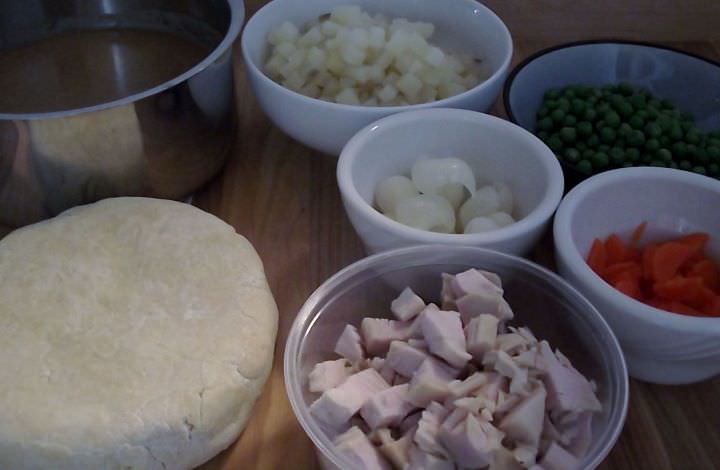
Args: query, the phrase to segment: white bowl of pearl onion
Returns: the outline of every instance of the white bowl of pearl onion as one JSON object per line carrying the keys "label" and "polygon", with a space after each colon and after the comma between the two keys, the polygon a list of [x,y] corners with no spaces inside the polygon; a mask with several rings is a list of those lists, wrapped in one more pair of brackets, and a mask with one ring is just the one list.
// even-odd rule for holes
{"label": "white bowl of pearl onion", "polygon": [[517,255],[525,255],[542,235],[561,200],[564,186],[562,169],[552,151],[531,133],[507,121],[488,115],[471,111],[451,109],[427,109],[401,113],[378,120],[357,133],[344,148],[338,161],[337,178],[346,213],[369,253],[405,246],[432,243],[477,246]]}
{"label": "white bowl of pearl onion", "polygon": [[507,75],[513,51],[512,40],[507,27],[490,9],[473,0],[418,1],[414,0],[355,0],[351,3],[335,0],[273,0],[258,11],[248,22],[243,33],[241,46],[249,83],[263,110],[274,123],[289,136],[314,149],[337,156],[346,142],[359,130],[368,124],[387,115],[420,108],[447,107],[487,111],[495,101]]}

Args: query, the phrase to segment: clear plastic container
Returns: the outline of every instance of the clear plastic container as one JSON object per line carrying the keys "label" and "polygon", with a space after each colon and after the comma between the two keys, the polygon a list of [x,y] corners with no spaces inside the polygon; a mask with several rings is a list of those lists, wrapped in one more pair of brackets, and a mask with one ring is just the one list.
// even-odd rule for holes
{"label": "clear plastic container", "polygon": [[284,359],[286,388],[296,417],[316,447],[322,466],[327,469],[352,469],[352,465],[336,452],[330,439],[325,435],[309,412],[309,406],[317,396],[307,391],[307,375],[317,362],[334,358],[333,348],[344,326],[349,323],[358,326],[364,316],[388,316],[390,303],[404,287],[409,286],[427,301],[438,301],[441,288],[441,272],[456,273],[474,267],[498,273],[502,278],[506,298],[516,314],[512,324],[529,326],[538,338],[546,339],[570,358],[577,369],[598,384],[598,396],[603,406],[603,412],[595,416],[593,422],[593,443],[580,468],[592,469],[598,466],[610,451],[621,431],[627,411],[629,389],[626,366],[618,342],[607,324],[594,307],[572,287],[552,272],[523,259],[480,248],[439,246],[434,245],[405,248],[386,252],[358,261],[330,278],[315,291],[301,309],[293,325],[287,341]]}

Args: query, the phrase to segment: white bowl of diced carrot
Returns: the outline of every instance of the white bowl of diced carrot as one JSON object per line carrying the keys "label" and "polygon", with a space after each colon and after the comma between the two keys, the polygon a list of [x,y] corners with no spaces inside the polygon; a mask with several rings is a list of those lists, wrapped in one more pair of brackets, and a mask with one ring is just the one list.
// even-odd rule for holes
{"label": "white bowl of diced carrot", "polygon": [[555,217],[554,230],[557,263],[560,273],[592,302],[612,327],[622,346],[631,376],[654,383],[677,384],[697,382],[720,374],[720,211],[720,181],[682,171],[660,168],[628,168],[607,172],[590,178],[572,190],[562,202]]}

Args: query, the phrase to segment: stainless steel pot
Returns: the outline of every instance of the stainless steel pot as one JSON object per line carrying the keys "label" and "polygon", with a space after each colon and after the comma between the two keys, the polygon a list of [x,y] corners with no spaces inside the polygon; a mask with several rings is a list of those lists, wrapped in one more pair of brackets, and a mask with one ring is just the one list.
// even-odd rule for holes
{"label": "stainless steel pot", "polygon": [[[128,61],[120,44],[113,44],[99,53],[87,50],[88,62],[54,77],[39,67],[25,71],[31,93],[0,101],[0,225],[17,227],[50,217],[70,207],[113,196],[138,195],[177,199],[187,196],[217,173],[228,154],[236,128],[231,49],[244,21],[243,0],[0,0],[0,79],[8,66],[8,54],[73,32],[102,31],[140,31],[172,34],[202,46],[206,52],[185,71],[151,87],[139,90],[132,88],[134,75],[160,64]],[[57,109],[58,104],[39,97],[47,84],[59,85],[59,79],[88,90],[77,101],[100,99],[71,109]],[[105,99],[90,92],[101,79],[95,75],[100,69],[112,71],[112,79],[128,87],[114,87],[129,94]],[[180,47],[168,47],[168,57],[174,57],[185,50]],[[78,47],[102,47],[85,40]]]}

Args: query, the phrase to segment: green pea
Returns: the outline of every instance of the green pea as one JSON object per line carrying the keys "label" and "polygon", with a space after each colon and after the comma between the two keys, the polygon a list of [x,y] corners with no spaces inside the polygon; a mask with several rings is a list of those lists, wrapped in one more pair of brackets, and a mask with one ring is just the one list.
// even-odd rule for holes
{"label": "green pea", "polygon": [[577,118],[571,114],[567,114],[564,119],[563,124],[565,126],[575,126],[577,122]]}
{"label": "green pea", "polygon": [[626,160],[627,160],[634,163],[634,162],[638,162],[640,158],[640,153],[638,149],[636,148],[628,148],[624,150]]}
{"label": "green pea", "polygon": [[649,117],[648,111],[644,109],[643,109],[636,111],[636,115],[643,119],[643,120],[647,120]]}
{"label": "green pea", "polygon": [[598,135],[596,134],[592,134],[587,138],[586,142],[589,148],[590,147],[596,147],[600,144],[600,140]]}
{"label": "green pea", "polygon": [[573,88],[569,87],[564,91],[563,96],[563,97],[569,100],[575,99],[576,98],[576,94]]}
{"label": "green pea", "polygon": [[667,149],[666,148],[662,148],[657,151],[657,158],[662,161],[666,163],[670,163],[672,160],[672,156],[671,152]]}
{"label": "green pea", "polygon": [[609,104],[607,103],[602,103],[596,107],[596,111],[600,114],[604,114],[611,110],[611,108]]}
{"label": "green pea", "polygon": [[658,140],[654,138],[651,138],[646,141],[645,146],[646,149],[651,152],[657,151],[660,147],[660,144]]}
{"label": "green pea", "polygon": [[674,105],[669,100],[665,99],[664,99],[659,103],[661,103],[661,107],[665,109],[672,110],[674,109]]}
{"label": "green pea", "polygon": [[694,116],[692,113],[686,112],[682,112],[680,115],[680,119],[688,123],[693,123],[695,120]]}
{"label": "green pea", "polygon": [[645,121],[639,113],[637,113],[630,117],[628,122],[630,126],[634,129],[642,129],[645,125]]}
{"label": "green pea", "polygon": [[630,104],[636,108],[643,108],[645,107],[647,103],[646,98],[643,94],[639,93],[636,93],[629,97],[629,100]]}
{"label": "green pea", "polygon": [[603,169],[608,167],[609,163],[609,158],[607,154],[603,152],[596,152],[590,160],[593,168],[596,169]]}
{"label": "green pea", "polygon": [[593,131],[593,127],[591,123],[587,121],[582,121],[577,124],[577,131],[580,136],[586,137],[591,135]]}
{"label": "green pea", "polygon": [[556,89],[548,89],[544,94],[544,98],[547,100],[555,100],[559,98],[560,96],[560,91]]}
{"label": "green pea", "polygon": [[716,137],[713,136],[713,134],[709,134],[710,138],[709,136],[707,143],[709,148],[710,147],[715,147],[720,148],[720,138]]}
{"label": "green pea", "polygon": [[659,116],[656,122],[656,123],[660,128],[663,132],[664,132],[668,131],[672,124],[673,120],[668,116],[663,114]]}
{"label": "green pea", "polygon": [[705,165],[709,163],[710,159],[706,149],[702,147],[698,147],[695,154],[695,161],[700,164]]}
{"label": "green pea", "polygon": [[596,152],[592,149],[586,149],[582,151],[581,155],[582,159],[585,159],[590,160]]}
{"label": "green pea", "polygon": [[665,134],[661,135],[659,139],[658,139],[661,146],[664,147],[669,147],[671,143],[671,139],[666,135]]}
{"label": "green pea", "polygon": [[664,167],[668,166],[663,162],[658,160],[653,160],[650,162],[650,166],[657,167]]}
{"label": "green pea", "polygon": [[554,125],[553,119],[552,118],[548,116],[543,118],[539,120],[537,124],[537,128],[540,130],[548,131],[553,129]]}
{"label": "green pea", "polygon": [[588,104],[589,105],[594,105],[598,102],[598,98],[596,96],[592,95],[591,95],[587,97],[586,101]]}
{"label": "green pea", "polygon": [[600,132],[600,139],[604,142],[612,142],[616,140],[617,135],[614,129],[613,129],[609,127],[604,127]]}
{"label": "green pea", "polygon": [[598,146],[598,150],[599,152],[608,153],[611,147],[609,145],[605,144],[602,144]]}
{"label": "green pea", "polygon": [[571,127],[563,127],[560,131],[560,136],[563,141],[566,142],[570,143],[575,141],[577,136],[576,129],[575,129]]}
{"label": "green pea", "polygon": [[581,117],[586,109],[586,103],[582,100],[577,98],[572,100],[571,105],[571,109],[572,113],[579,117]]}
{"label": "green pea", "polygon": [[634,111],[634,109],[632,105],[628,102],[626,101],[621,102],[623,103],[619,103],[616,107],[617,112],[622,116],[626,118],[632,115]]}
{"label": "green pea", "polygon": [[681,141],[677,141],[679,142],[675,142],[672,146],[672,153],[676,155],[681,158],[686,156],[687,154],[687,148],[685,143]]}
{"label": "green pea", "polygon": [[695,130],[694,129],[687,132],[685,137],[687,142],[691,144],[695,144],[696,145],[700,143],[700,137],[699,133]]}
{"label": "green pea", "polygon": [[680,169],[686,170],[690,170],[692,167],[692,165],[690,161],[686,160],[681,160],[678,165]]}
{"label": "green pea", "polygon": [[555,99],[548,99],[550,100],[546,100],[544,104],[548,109],[553,110],[558,108],[559,106],[558,101]]}
{"label": "green pea", "polygon": [[660,112],[658,109],[654,108],[648,108],[647,111],[648,118],[647,119],[651,120],[655,120],[660,116]]}
{"label": "green pea", "polygon": [[668,167],[673,169],[677,169],[678,167],[678,163],[672,160],[668,163],[667,162]]}
{"label": "green pea", "polygon": [[633,162],[625,161],[627,162],[622,163],[621,167],[624,168],[629,168],[634,166]]}
{"label": "green pea", "polygon": [[707,153],[708,157],[711,161],[720,163],[720,146],[716,146],[712,145],[707,147]]}
{"label": "green pea", "polygon": [[591,108],[589,108],[584,111],[583,116],[583,120],[587,121],[592,122],[596,121],[598,117],[598,114],[596,110]]}
{"label": "green pea", "polygon": [[693,129],[693,125],[692,123],[687,121],[684,121],[680,123],[681,128],[684,134],[685,133],[686,133]]}
{"label": "green pea", "polygon": [[648,165],[654,160],[653,156],[651,154],[645,153],[646,154],[642,154],[640,160],[643,164]]}
{"label": "green pea", "polygon": [[635,147],[641,147],[645,142],[645,136],[642,131],[638,130],[634,130],[627,138],[628,145]]}
{"label": "green pea", "polygon": [[558,108],[553,110],[550,115],[553,121],[557,124],[561,124],[564,120],[566,114],[563,110]]}
{"label": "green pea", "polygon": [[650,108],[654,109],[658,109],[662,107],[661,104],[661,103],[658,99],[654,98],[653,98],[649,100],[648,99],[647,106]]}
{"label": "green pea", "polygon": [[686,145],[686,153],[688,157],[694,158],[697,154],[697,146],[693,144],[689,143],[687,144]]}
{"label": "green pea", "polygon": [[720,165],[716,163],[712,163],[708,165],[708,174],[711,176],[716,177],[720,176]]}
{"label": "green pea", "polygon": [[593,171],[592,164],[587,160],[584,159],[579,162],[578,163],[575,168],[579,171],[585,174],[592,174]]}
{"label": "green pea", "polygon": [[657,123],[652,122],[645,125],[645,134],[650,137],[654,137],[656,138],[662,135],[662,130],[660,127]]}
{"label": "green pea", "polygon": [[602,119],[599,119],[595,124],[595,129],[599,131],[607,126],[606,122]]}
{"label": "green pea", "polygon": [[566,161],[570,163],[576,163],[580,161],[580,153],[577,149],[573,148],[568,148],[564,150],[563,156]]}
{"label": "green pea", "polygon": [[546,141],[548,140],[550,135],[547,131],[541,130],[536,133],[536,136],[544,142],[548,142]]}
{"label": "green pea", "polygon": [[559,99],[558,100],[558,105],[559,109],[561,109],[566,112],[570,112],[570,100],[564,97]]}
{"label": "green pea", "polygon": [[707,173],[706,169],[702,166],[695,166],[690,170],[693,172],[703,175],[707,175]]}
{"label": "green pea", "polygon": [[614,128],[619,127],[621,120],[620,122],[620,117],[617,112],[613,111],[609,111],[604,114],[603,118],[607,125],[610,127]]}
{"label": "green pea", "polygon": [[633,129],[628,122],[623,122],[620,126],[618,130],[618,134],[623,137],[626,137],[631,134]]}
{"label": "green pea", "polygon": [[674,141],[678,141],[682,139],[683,137],[683,132],[682,128],[679,123],[675,122],[671,125],[671,126],[668,132],[669,137]]}
{"label": "green pea", "polygon": [[543,107],[540,107],[537,113],[537,117],[540,119],[545,117],[549,115],[551,110],[546,106],[541,106]]}
{"label": "green pea", "polygon": [[549,138],[547,142],[548,147],[556,153],[560,152],[564,146],[563,142],[559,135],[557,134],[552,134]]}
{"label": "green pea", "polygon": [[613,165],[619,166],[624,162],[626,157],[625,152],[622,148],[616,146],[611,148],[609,153],[610,159]]}
{"label": "green pea", "polygon": [[577,142],[576,143],[576,148],[581,152],[587,149],[588,148],[586,143],[581,141]]}

